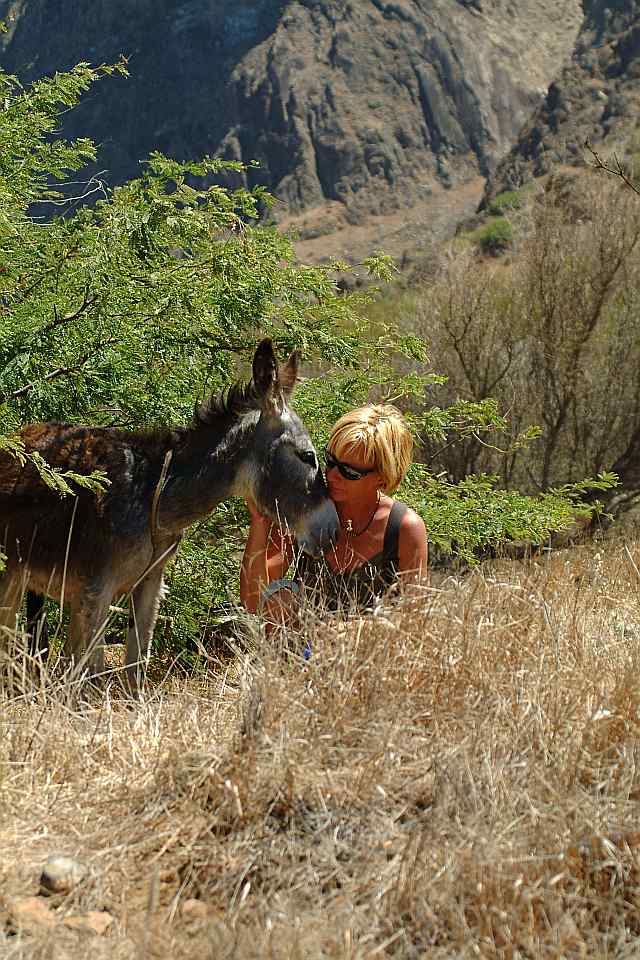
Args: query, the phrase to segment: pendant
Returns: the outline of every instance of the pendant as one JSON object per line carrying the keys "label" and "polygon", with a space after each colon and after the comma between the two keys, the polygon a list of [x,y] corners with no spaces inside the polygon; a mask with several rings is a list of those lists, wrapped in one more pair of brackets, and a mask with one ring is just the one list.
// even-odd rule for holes
{"label": "pendant", "polygon": [[347,519],[346,524],[346,529],[347,533],[353,533],[353,524],[351,519]]}

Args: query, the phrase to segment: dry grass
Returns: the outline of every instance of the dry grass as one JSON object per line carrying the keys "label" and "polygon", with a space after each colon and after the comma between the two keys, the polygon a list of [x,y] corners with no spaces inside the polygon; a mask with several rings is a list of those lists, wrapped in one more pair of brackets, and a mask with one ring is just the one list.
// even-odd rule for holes
{"label": "dry grass", "polygon": [[92,877],[56,906],[58,915],[105,907],[117,918],[106,937],[59,928],[23,937],[0,934],[1,958],[159,957],[352,957],[631,957],[640,945],[639,707],[640,615],[640,543],[613,543],[553,555],[539,564],[495,563],[463,580],[444,582],[413,604],[346,627],[320,622],[306,624],[315,652],[306,666],[295,652],[269,649],[254,638],[232,666],[200,682],[167,681],[133,707],[109,692],[80,709],[52,679],[24,699],[5,697],[0,716],[0,889],[3,898],[35,894],[41,865],[53,851],[74,855],[90,865]]}

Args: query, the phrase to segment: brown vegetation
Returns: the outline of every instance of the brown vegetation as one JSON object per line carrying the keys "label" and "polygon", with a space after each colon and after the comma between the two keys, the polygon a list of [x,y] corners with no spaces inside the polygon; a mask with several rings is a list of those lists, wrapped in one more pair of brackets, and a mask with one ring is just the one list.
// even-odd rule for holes
{"label": "brown vegetation", "polygon": [[640,358],[639,296],[640,284],[640,205],[618,185],[592,172],[580,176],[563,172],[554,176],[526,209],[508,214],[515,226],[516,244],[509,260],[492,265],[468,250],[453,256],[435,281],[424,287],[412,326],[417,324],[430,345],[436,368],[450,378],[445,393],[477,401],[493,396],[508,416],[515,435],[533,425],[542,427],[543,437],[531,446],[512,449],[504,455],[490,445],[481,445],[473,438],[449,448],[436,462],[456,478],[483,471],[499,473],[507,486],[535,490],[617,468],[630,500],[640,491],[640,453],[637,428],[640,423],[640,389],[637,374]]}
{"label": "brown vegetation", "polygon": [[[133,707],[113,690],[78,712],[70,707],[68,692],[52,676],[19,700],[4,693],[0,754],[0,932],[8,898],[35,894],[41,865],[54,851],[77,857],[90,867],[90,878],[52,906],[58,924],[23,934],[0,933],[0,953],[16,958],[81,957],[123,957],[521,957],[628,956],[639,935],[640,861],[638,748],[640,637],[640,545],[617,542],[552,555],[532,565],[494,561],[460,581],[449,579],[405,605],[344,626],[323,619],[303,625],[315,655],[305,666],[299,654],[304,637],[289,637],[290,649],[273,650],[256,635],[247,638],[234,661],[194,680],[162,682]],[[116,918],[102,937],[62,924],[64,916],[106,909]]]}

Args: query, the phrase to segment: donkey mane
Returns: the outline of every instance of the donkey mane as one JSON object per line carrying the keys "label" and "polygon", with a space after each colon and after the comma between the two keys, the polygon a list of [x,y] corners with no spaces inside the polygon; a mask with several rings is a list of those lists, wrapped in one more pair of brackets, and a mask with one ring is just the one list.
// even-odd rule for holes
{"label": "donkey mane", "polygon": [[238,417],[243,414],[259,408],[260,403],[257,389],[253,379],[248,382],[239,381],[224,389],[217,394],[213,395],[197,404],[194,409],[193,422],[194,428],[215,426],[219,419],[225,417]]}

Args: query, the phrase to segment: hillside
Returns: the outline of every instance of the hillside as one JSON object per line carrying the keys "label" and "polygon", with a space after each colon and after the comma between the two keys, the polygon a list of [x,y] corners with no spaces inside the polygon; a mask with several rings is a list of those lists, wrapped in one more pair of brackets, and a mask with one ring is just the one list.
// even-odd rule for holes
{"label": "hillside", "polygon": [[[208,153],[260,164],[248,177],[267,186],[282,200],[276,215],[307,239],[342,231],[333,247],[340,253],[391,239],[392,253],[420,245],[428,236],[447,234],[459,215],[471,212],[481,195],[483,179],[503,156],[572,49],[582,17],[578,0],[403,0],[298,0],[190,0],[180,3],[145,0],[0,0],[0,17],[9,21],[9,31],[0,42],[0,64],[26,81],[82,61],[114,61],[121,53],[129,57],[130,79],[109,79],[70,116],[64,132],[93,137],[100,145],[98,168],[112,185],[137,174],[139,162],[155,148],[182,159]],[[323,256],[324,245],[310,244],[308,252],[314,259]]]}
{"label": "hillside", "polygon": [[602,146],[605,153],[619,151],[637,155],[640,150],[638,134],[640,107],[640,19],[636,0],[584,0],[585,17],[572,58],[549,88],[547,95],[520,133],[512,149],[498,166],[488,185],[485,199],[506,190],[517,188],[532,178],[543,176],[560,164],[582,166],[585,162],[585,141],[589,140],[597,147]]}

